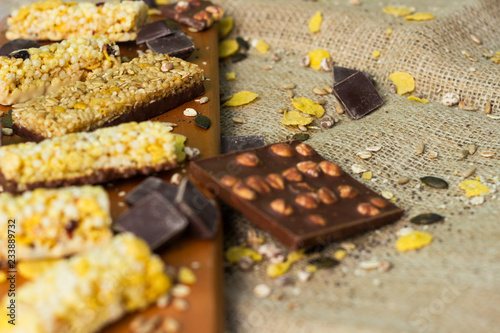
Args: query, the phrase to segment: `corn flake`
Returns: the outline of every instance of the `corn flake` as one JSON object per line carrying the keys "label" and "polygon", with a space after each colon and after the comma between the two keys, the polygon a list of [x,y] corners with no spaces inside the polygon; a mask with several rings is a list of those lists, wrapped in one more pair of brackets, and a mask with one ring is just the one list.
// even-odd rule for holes
{"label": "corn flake", "polygon": [[403,72],[396,72],[391,74],[390,73],[390,78],[396,86],[398,95],[402,95],[406,93],[414,91],[415,87],[415,84],[414,79],[410,74]]}
{"label": "corn flake", "polygon": [[362,177],[365,180],[371,180],[372,178],[372,172],[370,171],[365,171],[367,172],[363,172]]}
{"label": "corn flake", "polygon": [[426,246],[431,243],[433,238],[431,234],[425,232],[417,231],[413,231],[408,234],[399,238],[396,243],[396,249],[401,252],[404,252],[421,248]]}
{"label": "corn flake", "polygon": [[374,59],[378,59],[380,57],[381,53],[380,51],[376,50],[373,52],[373,57]]}
{"label": "corn flake", "polygon": [[236,75],[235,72],[229,72],[225,74],[226,78],[227,81],[231,81],[236,79]]}
{"label": "corn flake", "polygon": [[292,99],[293,106],[298,110],[303,112],[317,117],[322,117],[325,111],[323,107],[319,104],[314,102],[310,99],[303,97],[298,97],[300,98],[296,98]]}
{"label": "corn flake", "polygon": [[295,251],[297,252],[292,252],[288,254],[287,259],[285,262],[273,264],[269,264],[267,267],[267,275],[272,278],[278,277],[279,276],[287,272],[292,264],[304,258],[306,258],[306,255],[304,255],[303,251]]}
{"label": "corn flake", "polygon": [[235,94],[228,100],[222,105],[225,106],[239,106],[247,104],[251,102],[257,98],[258,94],[248,91],[242,91]]}
{"label": "corn flake", "polygon": [[429,103],[429,99],[421,98],[419,98],[415,96],[409,96],[408,99],[414,101],[425,104]]}
{"label": "corn flake", "polygon": [[258,40],[255,46],[256,50],[260,53],[262,54],[266,54],[268,51],[270,47],[270,45],[263,40]]}
{"label": "corn flake", "polygon": [[310,67],[314,69],[319,70],[321,69],[321,62],[324,58],[328,59],[332,59],[328,51],[323,49],[317,49],[312,51],[311,51],[308,55],[310,59]]}
{"label": "corn flake", "polygon": [[348,253],[344,250],[337,250],[333,255],[335,259],[337,259],[339,261],[345,258],[347,254]]}
{"label": "corn flake", "polygon": [[304,115],[298,111],[293,110],[288,112],[286,111],[284,112],[284,116],[281,120],[281,122],[285,125],[306,125],[310,124],[313,120],[314,119],[305,115]]}
{"label": "corn flake", "polygon": [[410,21],[425,21],[432,20],[436,17],[433,14],[429,13],[416,13],[411,15],[405,16],[405,20]]}
{"label": "corn flake", "polygon": [[382,9],[384,13],[395,16],[399,17],[404,16],[410,15],[413,11],[411,8],[403,7],[402,7],[389,6]]}
{"label": "corn flake", "polygon": [[239,47],[239,45],[236,40],[232,39],[234,40],[225,40],[219,43],[219,58],[224,58],[230,56],[234,54],[238,51]]}
{"label": "corn flake", "polygon": [[393,30],[389,28],[387,30],[386,28],[386,33],[387,35],[391,35],[393,32]]}
{"label": "corn flake", "polygon": [[478,195],[486,194],[490,192],[490,189],[479,181],[477,180],[467,180],[458,184],[459,188],[465,191],[466,196],[470,198],[471,197],[480,196]]}
{"label": "corn flake", "polygon": [[321,11],[318,11],[311,19],[309,23],[309,28],[310,32],[315,33],[320,31],[320,29],[322,22],[323,18],[322,17]]}
{"label": "corn flake", "polygon": [[233,22],[233,17],[229,16],[225,17],[219,21],[218,32],[219,38],[224,38],[230,33],[233,28],[234,20]]}
{"label": "corn flake", "polygon": [[233,264],[237,264],[242,257],[248,257],[257,262],[262,260],[262,256],[258,253],[249,248],[248,248],[241,246],[235,246],[231,247],[226,251],[225,256],[226,260]]}

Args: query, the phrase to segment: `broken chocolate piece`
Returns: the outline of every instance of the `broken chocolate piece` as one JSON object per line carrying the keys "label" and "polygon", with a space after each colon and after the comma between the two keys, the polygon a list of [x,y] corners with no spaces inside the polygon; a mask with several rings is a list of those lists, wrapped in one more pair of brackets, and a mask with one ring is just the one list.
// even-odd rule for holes
{"label": "broken chocolate piece", "polygon": [[176,239],[188,226],[188,221],[167,199],[157,192],[152,192],[141,200],[117,219],[116,224],[122,231],[128,231],[145,240],[153,250],[157,249]]}
{"label": "broken chocolate piece", "polygon": [[222,18],[224,14],[224,11],[221,6],[215,5],[209,1],[202,1],[194,0],[186,1],[182,0],[176,3],[162,7],[162,14],[171,19],[177,22],[188,26],[195,29],[197,31],[201,31],[208,28],[216,21]]}
{"label": "broken chocolate piece", "polygon": [[261,147],[265,145],[264,137],[260,135],[251,135],[247,136],[222,136],[221,141],[221,152],[222,154],[231,152],[239,150],[244,150]]}
{"label": "broken chocolate piece", "polygon": [[384,103],[377,91],[366,75],[359,71],[340,82],[333,85],[333,90],[336,96],[339,100],[350,117],[354,119],[358,119],[364,116],[379,107]]}
{"label": "broken chocolate piece", "polygon": [[148,195],[153,192],[157,192],[164,196],[167,200],[173,203],[177,193],[177,187],[159,178],[155,177],[148,177],[130,192],[129,192],[125,198],[126,203],[130,205],[134,205]]}
{"label": "broken chocolate piece", "polygon": [[217,230],[219,214],[217,209],[214,203],[206,198],[196,187],[193,183],[186,178],[184,178],[180,185],[174,202],[177,208],[187,217],[190,222],[187,233],[191,236],[196,238],[207,239],[213,238]]}
{"label": "broken chocolate piece", "polygon": [[338,66],[334,66],[333,73],[333,79],[334,85],[339,83],[343,81],[349,77],[357,73],[359,71],[357,70]]}
{"label": "broken chocolate piece", "polygon": [[145,42],[150,50],[156,53],[166,54],[172,57],[177,57],[183,59],[187,59],[193,53],[195,48],[194,44],[185,34],[181,32],[182,33],[175,33],[162,37],[152,40]]}
{"label": "broken chocolate piece", "polygon": [[174,33],[173,25],[168,25],[165,20],[159,20],[145,25],[139,30],[136,41],[137,45],[163,37]]}
{"label": "broken chocolate piece", "polygon": [[0,56],[5,56],[10,54],[13,52],[20,50],[25,50],[31,48],[37,48],[41,46],[38,42],[32,40],[22,39],[15,39],[13,40],[8,42],[4,44],[0,47]]}
{"label": "broken chocolate piece", "polygon": [[[242,212],[248,219],[261,228],[268,231],[287,247],[294,249],[328,243],[363,231],[370,230],[395,221],[403,214],[402,210],[344,172],[334,163],[327,161],[308,145],[299,141],[292,141],[244,151],[240,151],[191,162],[190,173],[198,181],[234,208]],[[261,162],[257,165],[233,167],[238,159],[250,155],[254,156]],[[287,177],[291,173],[300,177]]]}

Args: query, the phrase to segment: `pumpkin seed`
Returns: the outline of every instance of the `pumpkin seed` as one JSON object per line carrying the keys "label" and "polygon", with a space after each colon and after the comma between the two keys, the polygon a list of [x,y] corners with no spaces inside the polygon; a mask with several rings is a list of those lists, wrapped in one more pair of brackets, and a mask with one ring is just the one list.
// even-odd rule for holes
{"label": "pumpkin seed", "polygon": [[445,218],[444,217],[438,214],[432,213],[425,213],[416,216],[410,219],[410,222],[416,224],[420,225],[424,225],[436,223],[441,221]]}
{"label": "pumpkin seed", "polygon": [[231,56],[231,61],[232,63],[236,63],[246,59],[248,57],[247,54],[241,53],[236,53]]}
{"label": "pumpkin seed", "polygon": [[440,189],[446,189],[448,188],[448,184],[445,180],[435,177],[431,176],[421,177],[420,179],[424,184],[430,187]]}
{"label": "pumpkin seed", "polygon": [[203,115],[198,115],[194,120],[195,124],[204,129],[206,129],[210,128],[211,124],[211,119]]}
{"label": "pumpkin seed", "polygon": [[469,150],[463,149],[465,150],[461,150],[458,156],[458,159],[461,160],[465,159],[469,154]]}
{"label": "pumpkin seed", "polygon": [[299,133],[294,135],[293,134],[292,139],[296,140],[305,141],[309,139],[310,137],[310,135],[306,133]]}
{"label": "pumpkin seed", "polygon": [[485,105],[484,112],[486,114],[490,114],[491,112],[492,107],[491,102],[488,101]]}
{"label": "pumpkin seed", "polygon": [[321,269],[324,268],[330,268],[335,266],[339,264],[339,261],[330,257],[321,257],[307,261],[311,265],[317,266],[316,267]]}
{"label": "pumpkin seed", "polygon": [[3,127],[10,128],[12,127],[13,120],[12,117],[12,109],[10,109],[7,114],[6,114],[2,117],[1,124]]}

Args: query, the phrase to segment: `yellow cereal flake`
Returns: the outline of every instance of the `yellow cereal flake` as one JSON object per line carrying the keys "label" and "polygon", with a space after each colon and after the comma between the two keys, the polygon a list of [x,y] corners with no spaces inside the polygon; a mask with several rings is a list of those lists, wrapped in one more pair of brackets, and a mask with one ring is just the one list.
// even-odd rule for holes
{"label": "yellow cereal flake", "polygon": [[257,98],[258,94],[248,91],[242,91],[235,94],[228,100],[222,105],[225,106],[239,106],[247,104],[251,102]]}
{"label": "yellow cereal flake", "polygon": [[389,6],[382,9],[384,13],[395,16],[399,17],[404,16],[410,15],[413,11],[411,8],[405,7],[404,7]]}
{"label": "yellow cereal flake", "polygon": [[219,21],[218,32],[219,38],[224,38],[230,33],[233,28],[234,20],[233,22],[233,17],[229,16],[223,18]]}
{"label": "yellow cereal flake", "polygon": [[310,264],[305,267],[305,271],[312,273],[316,272],[318,268],[317,267],[317,266]]}
{"label": "yellow cereal flake", "polygon": [[281,120],[282,124],[287,125],[306,125],[310,124],[313,120],[313,118],[305,115],[299,112],[299,111],[294,110],[292,111],[286,111],[284,112],[284,116]]}
{"label": "yellow cereal flake", "polygon": [[234,54],[238,51],[239,47],[239,45],[236,40],[232,39],[230,40],[225,40],[219,43],[219,58],[225,58]]}
{"label": "yellow cereal flake", "polygon": [[396,249],[401,252],[404,252],[421,248],[430,244],[433,238],[431,234],[425,232],[419,231],[414,231],[399,238],[396,243]]}
{"label": "yellow cereal flake", "polygon": [[255,46],[256,50],[260,53],[262,54],[266,54],[269,51],[270,45],[263,40],[258,40]]}
{"label": "yellow cereal flake", "polygon": [[333,255],[335,259],[339,261],[345,258],[347,254],[348,253],[344,250],[339,250],[335,251],[334,255]]}
{"label": "yellow cereal flake", "polygon": [[415,96],[409,96],[408,99],[414,101],[425,104],[429,103],[429,99],[423,98],[419,98]]}
{"label": "yellow cereal flake", "polygon": [[321,11],[319,11],[315,13],[315,14],[311,19],[309,23],[309,28],[310,32],[315,33],[320,31],[320,29],[322,22],[323,18],[322,17]]}
{"label": "yellow cereal flake", "polygon": [[398,95],[402,95],[409,92],[413,92],[415,88],[415,82],[413,76],[407,73],[403,72],[396,72],[391,74],[390,73],[390,78],[396,86]]}
{"label": "yellow cereal flake", "polygon": [[432,20],[436,17],[433,14],[429,13],[416,13],[411,15],[405,16],[405,20],[410,21],[425,21]]}
{"label": "yellow cereal flake", "polygon": [[237,264],[242,257],[248,257],[257,262],[262,260],[262,256],[256,252],[249,248],[242,246],[234,246],[232,247],[231,247],[226,251],[225,256],[226,260],[233,264]]}
{"label": "yellow cereal flake", "polygon": [[226,78],[227,81],[231,81],[236,79],[236,75],[235,72],[229,72],[225,74]]}
{"label": "yellow cereal flake", "polygon": [[376,50],[373,52],[373,57],[374,59],[378,59],[380,57],[381,53],[380,51]]}
{"label": "yellow cereal flake", "polygon": [[267,267],[267,275],[272,278],[275,278],[287,272],[292,264],[306,257],[307,256],[303,254],[303,251],[296,251],[288,254],[287,259],[285,262],[273,264],[269,264]]}
{"label": "yellow cereal flake", "polygon": [[193,271],[189,268],[184,266],[179,269],[178,276],[178,280],[179,282],[184,284],[191,285],[195,284],[197,280],[196,276]]}
{"label": "yellow cereal flake", "polygon": [[322,49],[317,49],[312,51],[311,51],[308,55],[310,59],[310,67],[314,69],[319,70],[321,69],[321,62],[324,58],[329,59],[331,59],[330,53],[326,50]]}
{"label": "yellow cereal flake", "polygon": [[53,260],[49,260],[27,261],[23,261],[17,264],[18,271],[21,276],[26,279],[32,279],[34,278],[43,272],[51,268],[58,263],[61,262],[61,259],[55,259]]}
{"label": "yellow cereal flake", "polygon": [[387,30],[386,28],[386,33],[387,35],[391,35],[393,32],[393,30],[389,28]]}
{"label": "yellow cereal flake", "polygon": [[325,111],[323,107],[319,104],[314,102],[310,99],[303,97],[299,97],[297,98],[293,98],[292,101],[293,106],[298,110],[311,115],[318,117],[322,117]]}
{"label": "yellow cereal flake", "polygon": [[6,281],[7,279],[7,274],[5,272],[1,271],[0,272],[0,284]]}
{"label": "yellow cereal flake", "polygon": [[365,180],[371,180],[372,178],[372,172],[370,171],[365,171],[367,172],[363,172],[362,177]]}
{"label": "yellow cereal flake", "polygon": [[468,197],[472,197],[479,196],[483,194],[486,194],[490,192],[490,189],[479,181],[480,180],[467,180],[458,184],[459,188],[465,191],[466,196]]}

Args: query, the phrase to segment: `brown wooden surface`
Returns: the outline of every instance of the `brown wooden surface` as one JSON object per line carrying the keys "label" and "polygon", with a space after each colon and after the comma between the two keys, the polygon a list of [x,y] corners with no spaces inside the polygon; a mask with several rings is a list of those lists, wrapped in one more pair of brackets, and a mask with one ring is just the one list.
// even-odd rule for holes
{"label": "brown wooden surface", "polygon": [[[147,316],[160,313],[177,319],[181,324],[182,328],[181,332],[222,332],[224,319],[223,312],[222,238],[221,224],[219,220],[219,230],[214,240],[206,241],[183,238],[175,244],[161,253],[165,262],[176,267],[185,266],[190,267],[193,262],[198,262],[201,268],[193,270],[199,280],[192,288],[191,294],[187,297],[190,307],[187,311],[181,312],[170,306],[163,310],[153,306],[143,313]],[[218,44],[217,25],[204,32],[198,33],[185,32],[193,38],[196,48],[192,56],[187,60],[198,64],[205,72],[205,77],[209,79],[205,83],[206,92],[203,96],[208,96],[209,103],[201,105],[195,101],[191,101],[154,119],[159,121],[178,123],[173,132],[187,136],[186,145],[200,149],[203,157],[212,156],[218,154],[220,150],[218,54],[217,50]],[[128,192],[146,177],[135,177],[130,179],[118,181],[105,185],[110,196],[111,206],[111,213],[114,219],[127,210],[124,200],[123,191]],[[195,125],[192,117],[183,116],[183,112],[188,106],[211,118],[212,126],[207,130],[202,129]],[[127,324],[139,314],[135,313],[127,316],[118,322],[103,330],[106,333],[128,332]],[[132,57],[137,54],[135,42],[119,43],[122,55]],[[162,179],[169,180],[172,174],[179,171],[185,173],[188,166],[184,166],[175,170],[158,174]],[[2,136],[3,144],[10,144],[24,141],[20,138],[15,136],[9,137]],[[4,19],[0,24],[0,45],[6,42],[5,33],[6,24]],[[7,284],[0,285],[0,297],[6,293]],[[0,106],[0,111],[8,112],[9,107]],[[18,275],[17,288],[24,282]],[[22,322],[22,313],[19,318]]]}

